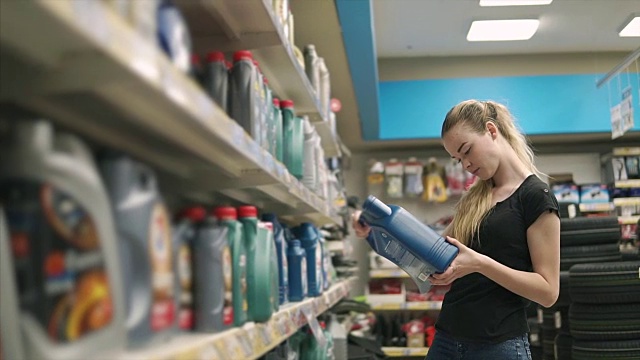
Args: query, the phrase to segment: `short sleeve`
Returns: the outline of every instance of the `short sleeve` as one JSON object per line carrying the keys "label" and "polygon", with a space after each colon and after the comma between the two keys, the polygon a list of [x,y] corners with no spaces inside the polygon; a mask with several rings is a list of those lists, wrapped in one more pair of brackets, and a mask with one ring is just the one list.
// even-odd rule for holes
{"label": "short sleeve", "polygon": [[544,212],[551,211],[558,215],[558,210],[559,208],[557,200],[547,184],[538,179],[535,179],[531,186],[527,189],[523,195],[523,208],[524,220],[527,230]]}

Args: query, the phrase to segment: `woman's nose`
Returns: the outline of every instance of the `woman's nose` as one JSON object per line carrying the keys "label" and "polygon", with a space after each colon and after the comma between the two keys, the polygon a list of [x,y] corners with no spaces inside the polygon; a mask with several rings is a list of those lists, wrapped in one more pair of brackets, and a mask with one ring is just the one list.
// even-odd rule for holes
{"label": "woman's nose", "polygon": [[470,169],[471,165],[471,162],[467,160],[463,160],[463,164],[465,168],[466,169]]}

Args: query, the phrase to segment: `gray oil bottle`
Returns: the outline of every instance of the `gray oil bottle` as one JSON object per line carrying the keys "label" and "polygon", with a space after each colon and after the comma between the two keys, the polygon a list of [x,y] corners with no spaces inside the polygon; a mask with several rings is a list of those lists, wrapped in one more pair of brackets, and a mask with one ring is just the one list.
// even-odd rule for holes
{"label": "gray oil bottle", "polygon": [[176,332],[176,317],[178,298],[176,291],[175,268],[171,222],[165,205],[160,195],[154,172],[146,166],[127,156],[106,156],[101,162],[101,168],[112,202],[118,232],[127,302],[127,319],[126,324],[129,347],[138,347],[149,343],[162,342]]}
{"label": "gray oil bottle", "polygon": [[238,51],[234,53],[234,61],[230,76],[229,87],[229,114],[254,140],[259,141],[261,134],[260,124],[261,105],[260,100],[262,84],[258,83],[259,74],[253,62],[251,51]]}

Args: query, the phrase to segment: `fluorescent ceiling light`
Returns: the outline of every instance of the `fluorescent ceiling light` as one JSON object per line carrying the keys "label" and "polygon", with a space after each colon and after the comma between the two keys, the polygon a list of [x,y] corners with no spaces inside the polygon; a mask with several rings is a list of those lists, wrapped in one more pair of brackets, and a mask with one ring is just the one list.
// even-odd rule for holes
{"label": "fluorescent ceiling light", "polygon": [[640,37],[640,16],[634,16],[619,33],[620,38],[621,37]]}
{"label": "fluorescent ceiling light", "polygon": [[479,5],[483,7],[500,6],[519,6],[540,5],[548,5],[554,0],[480,0]]}
{"label": "fluorescent ceiling light", "polygon": [[473,21],[467,35],[467,41],[503,41],[526,40],[530,39],[538,29],[539,24],[539,20],[535,19],[522,19],[518,20],[495,20]]}

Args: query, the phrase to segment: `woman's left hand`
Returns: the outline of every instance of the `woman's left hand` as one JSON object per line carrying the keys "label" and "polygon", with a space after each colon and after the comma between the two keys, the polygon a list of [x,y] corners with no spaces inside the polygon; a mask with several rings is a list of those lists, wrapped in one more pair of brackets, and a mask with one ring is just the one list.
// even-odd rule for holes
{"label": "woman's left hand", "polygon": [[480,264],[480,254],[464,245],[454,238],[447,236],[446,238],[449,243],[455,246],[459,249],[459,253],[443,274],[433,274],[428,278],[432,285],[449,285],[455,280],[474,272],[478,271]]}

